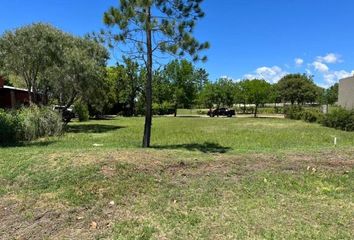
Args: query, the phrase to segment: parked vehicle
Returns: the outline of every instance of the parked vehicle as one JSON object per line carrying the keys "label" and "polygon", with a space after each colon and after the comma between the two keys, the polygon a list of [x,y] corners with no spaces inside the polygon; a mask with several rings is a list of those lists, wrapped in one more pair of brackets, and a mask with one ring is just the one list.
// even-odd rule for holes
{"label": "parked vehicle", "polygon": [[209,110],[207,115],[211,117],[220,116],[224,116],[231,117],[236,115],[235,110],[230,109],[226,108],[217,108],[219,109]]}
{"label": "parked vehicle", "polygon": [[53,110],[58,111],[60,114],[61,112],[62,118],[64,123],[68,123],[72,120],[71,119],[75,118],[75,114],[72,108],[67,108],[64,106],[55,105],[53,108]]}

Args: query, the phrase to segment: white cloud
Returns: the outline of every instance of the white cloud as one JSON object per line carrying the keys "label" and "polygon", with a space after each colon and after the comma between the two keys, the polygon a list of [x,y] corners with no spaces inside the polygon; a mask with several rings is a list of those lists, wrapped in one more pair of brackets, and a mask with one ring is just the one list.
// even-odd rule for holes
{"label": "white cloud", "polygon": [[350,72],[349,72],[345,70],[331,70],[327,64],[331,64],[341,62],[340,57],[339,55],[332,53],[330,53],[326,55],[321,57],[321,56],[317,57],[315,61],[309,66],[311,66],[317,71],[321,73],[324,81],[320,85],[324,87],[328,87],[332,85],[337,82],[341,79],[352,76],[354,75],[354,70]]}
{"label": "white cloud", "polygon": [[331,64],[335,63],[340,62],[340,56],[336,54],[332,53],[330,53],[324,56],[321,56],[317,57],[317,61],[319,62],[323,62],[326,63]]}
{"label": "white cloud", "polygon": [[283,77],[288,74],[288,73],[277,66],[272,66],[274,67],[261,67],[256,69],[254,73],[244,75],[244,78],[249,79],[263,79],[271,83],[275,83],[277,82]]}
{"label": "white cloud", "polygon": [[312,63],[305,63],[304,59],[300,58],[294,58],[295,65],[291,68],[285,64],[283,68],[277,66],[269,67],[265,66],[257,68],[253,73],[246,74],[242,77],[245,79],[263,79],[271,83],[276,83],[283,77],[288,74],[288,71],[293,72],[292,70],[297,71],[301,68],[305,68],[304,69],[308,75],[316,75],[317,82],[320,86],[327,87],[331,86],[339,80],[344,78],[349,77],[354,75],[354,71],[340,70],[335,70],[331,69],[330,64],[341,63],[342,61],[340,55],[333,53],[328,53],[327,55],[321,56],[316,57]]}
{"label": "white cloud", "polygon": [[300,58],[296,58],[295,61],[296,66],[301,66],[304,62],[304,60]]}
{"label": "white cloud", "polygon": [[322,73],[325,73],[329,71],[329,67],[325,64],[319,61],[314,61],[316,62],[312,62],[314,63],[312,64],[315,69],[316,70]]}
{"label": "white cloud", "polygon": [[[354,70],[350,72],[349,72],[345,70],[331,70],[327,64],[332,64],[342,62],[340,58],[340,55],[332,53],[329,53],[328,55],[322,56],[317,57],[315,61],[311,64],[307,65],[310,67],[313,67],[315,71],[317,71],[322,74],[322,77],[324,81],[319,84],[323,87],[327,87],[331,86],[339,80],[344,78],[349,77],[354,75]],[[307,68],[306,72],[307,71],[311,72],[311,70]]]}
{"label": "white cloud", "polygon": [[354,70],[350,72],[343,70],[338,70],[340,71],[335,71],[329,72],[327,73],[323,76],[326,83],[327,84],[330,86],[337,82],[338,82],[338,80],[345,78],[350,77],[354,75]]}

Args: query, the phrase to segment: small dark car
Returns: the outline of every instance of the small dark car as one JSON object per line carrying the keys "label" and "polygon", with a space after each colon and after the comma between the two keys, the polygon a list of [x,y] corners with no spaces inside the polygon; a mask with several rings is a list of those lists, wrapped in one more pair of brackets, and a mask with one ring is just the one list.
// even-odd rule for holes
{"label": "small dark car", "polygon": [[235,110],[224,108],[218,108],[220,109],[209,110],[208,112],[208,116],[212,117],[217,116],[224,116],[231,117],[236,115]]}
{"label": "small dark car", "polygon": [[53,109],[54,110],[59,112],[62,116],[63,121],[64,123],[68,123],[72,120],[71,119],[75,118],[75,114],[72,109],[73,108],[67,108],[63,106],[54,106]]}

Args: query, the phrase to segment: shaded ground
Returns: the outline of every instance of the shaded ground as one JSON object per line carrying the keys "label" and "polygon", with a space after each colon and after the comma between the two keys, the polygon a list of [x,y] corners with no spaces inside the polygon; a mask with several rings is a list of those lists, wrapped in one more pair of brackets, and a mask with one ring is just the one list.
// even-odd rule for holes
{"label": "shaded ground", "polygon": [[231,150],[231,148],[229,147],[225,147],[218,144],[216,143],[206,142],[202,144],[189,144],[169,145],[163,145],[153,146],[153,148],[158,149],[169,149],[173,150],[180,149],[184,149],[190,151],[199,151],[205,153],[225,153]]}
{"label": "shaded ground", "polygon": [[[241,154],[235,155],[215,153],[188,153],[178,150],[154,150],[67,152],[37,153],[35,157],[19,156],[17,162],[1,162],[0,217],[0,239],[178,239],[275,239],[352,239],[354,235],[353,217],[354,213],[354,149],[343,151],[321,151],[312,153],[264,154]],[[199,151],[199,146],[194,147]]]}
{"label": "shaded ground", "polygon": [[69,133],[103,133],[117,130],[123,128],[125,128],[124,127],[112,125],[98,124],[84,124],[78,125],[78,124],[76,125],[68,125],[66,131]]}

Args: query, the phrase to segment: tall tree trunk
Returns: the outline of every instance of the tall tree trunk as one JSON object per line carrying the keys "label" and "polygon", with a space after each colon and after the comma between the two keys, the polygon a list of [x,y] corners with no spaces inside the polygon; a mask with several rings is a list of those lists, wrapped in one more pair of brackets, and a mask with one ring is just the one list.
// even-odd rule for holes
{"label": "tall tree trunk", "polygon": [[151,11],[150,7],[147,7],[146,11],[147,15],[146,20],[146,24],[147,52],[147,71],[146,92],[146,103],[145,124],[144,129],[143,144],[143,148],[147,148],[150,147],[151,132],[152,120],[152,43],[151,22]]}
{"label": "tall tree trunk", "polygon": [[135,98],[133,97],[132,96],[130,104],[131,108],[131,116],[135,116]]}
{"label": "tall tree trunk", "polygon": [[177,113],[178,105],[179,104],[175,103],[174,108],[174,117],[177,117]]}
{"label": "tall tree trunk", "polygon": [[28,97],[29,105],[32,105],[32,97],[31,92],[32,88],[31,85],[32,87],[31,81],[32,80],[28,79],[26,74],[23,74],[22,76],[25,81],[27,88]]}
{"label": "tall tree trunk", "polygon": [[32,102],[37,105],[39,105],[38,99],[37,88],[36,89],[35,84],[33,84],[32,87]]}
{"label": "tall tree trunk", "polygon": [[257,118],[258,104],[255,105],[254,118]]}
{"label": "tall tree trunk", "polygon": [[27,89],[28,95],[29,105],[32,105],[32,94],[31,87],[27,87],[29,88]]}

